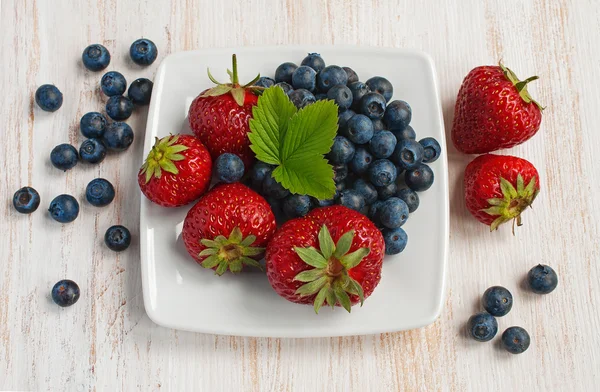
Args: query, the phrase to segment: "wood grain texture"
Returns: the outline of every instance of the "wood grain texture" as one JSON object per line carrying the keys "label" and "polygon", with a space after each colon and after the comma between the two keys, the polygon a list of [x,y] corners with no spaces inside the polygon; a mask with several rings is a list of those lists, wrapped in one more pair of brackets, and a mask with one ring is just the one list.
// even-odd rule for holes
{"label": "wood grain texture", "polygon": [[[596,390],[600,379],[600,316],[597,310],[600,299],[600,200],[600,173],[596,157],[600,144],[600,91],[594,83],[600,79],[600,3],[590,0],[461,1],[459,6],[447,1],[282,1],[250,0],[242,2],[191,0],[151,1],[82,0],[77,2],[33,0],[0,0],[0,133],[2,137],[0,170],[0,233],[0,390],[247,391],[439,391]],[[424,329],[376,336],[304,340],[221,337],[168,330],[154,325],[144,313],[137,238],[130,249],[119,255],[101,245],[103,233],[111,224],[124,224],[137,234],[139,195],[134,179],[140,162],[146,110],[138,110],[129,121],[137,136],[128,153],[112,154],[99,166],[79,165],[65,174],[51,167],[48,157],[52,146],[64,142],[81,143],[77,122],[84,112],[102,109],[104,98],[98,90],[99,74],[84,70],[79,59],[84,46],[97,42],[104,44],[112,53],[111,69],[122,71],[129,81],[139,77],[152,77],[160,60],[169,53],[198,48],[251,45],[294,44],[340,44],[419,48],[431,54],[437,65],[447,132],[451,128],[454,100],[462,78],[472,67],[502,60],[524,77],[536,73],[541,77],[530,90],[547,108],[540,133],[527,143],[506,152],[532,160],[542,176],[542,194],[515,238],[508,229],[492,234],[470,217],[462,202],[462,171],[470,159],[449,146],[451,201],[451,238],[446,306],[439,320]],[[501,328],[519,324],[530,331],[534,342],[527,353],[513,357],[492,344],[479,344],[464,338],[464,323],[476,309],[480,294],[492,284],[503,284],[515,293],[514,311],[500,320]],[[116,184],[118,198],[109,206],[98,210],[83,201],[79,220],[61,227],[42,211],[58,193],[72,193],[81,200],[87,182],[100,175]],[[560,276],[560,289],[545,298],[530,294],[519,285],[527,270],[540,261],[555,266]],[[83,293],[80,302],[68,310],[52,305],[48,292],[55,281],[67,277],[79,282]],[[159,61],[147,68],[139,68],[128,59],[129,43],[142,36],[151,38],[159,47]],[[44,113],[32,104],[36,86],[53,82],[64,92],[64,106],[55,114]],[[29,184],[40,190],[43,205],[31,216],[18,215],[9,202],[16,188]]]}

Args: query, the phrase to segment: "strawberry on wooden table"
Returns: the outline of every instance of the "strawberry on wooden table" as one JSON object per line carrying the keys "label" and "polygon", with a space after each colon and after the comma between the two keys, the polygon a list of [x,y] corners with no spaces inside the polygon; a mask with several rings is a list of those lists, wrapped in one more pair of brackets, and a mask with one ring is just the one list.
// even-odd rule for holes
{"label": "strawberry on wooden table", "polygon": [[199,198],[208,188],[211,179],[212,161],[210,155],[202,143],[195,137],[191,135],[171,135],[157,140],[148,155],[138,174],[138,184],[143,194],[151,201],[165,207],[175,207],[187,204]]}
{"label": "strawberry on wooden table", "polygon": [[501,64],[498,66],[481,66],[473,69],[465,78],[458,93],[451,136],[455,147],[463,153],[472,154],[486,153],[515,146],[524,142],[536,134],[540,127],[542,116],[542,106],[534,100],[527,91],[527,84],[539,78],[536,76],[520,81],[513,71]]}

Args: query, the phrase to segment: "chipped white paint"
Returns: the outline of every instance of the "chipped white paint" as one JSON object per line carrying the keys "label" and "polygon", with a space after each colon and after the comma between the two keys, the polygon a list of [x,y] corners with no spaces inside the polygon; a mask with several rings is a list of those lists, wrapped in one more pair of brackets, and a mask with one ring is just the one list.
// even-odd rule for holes
{"label": "chipped white paint", "polygon": [[[0,1],[0,133],[2,137],[0,172],[0,233],[0,390],[131,390],[290,391],[306,390],[365,391],[402,390],[595,390],[600,381],[599,364],[600,236],[600,176],[595,157],[600,146],[600,93],[594,82],[599,80],[600,5],[591,0],[460,1],[461,7],[445,1],[369,1],[352,5],[344,1],[243,1],[233,7],[229,1],[85,1]],[[78,59],[83,48],[93,42],[102,42],[114,55],[110,68],[122,71],[130,81],[137,77],[152,77],[160,60],[168,53],[197,48],[244,45],[298,44],[347,44],[418,48],[430,53],[437,64],[447,130],[451,124],[455,95],[463,76],[474,66],[503,60],[522,76],[536,73],[541,77],[531,91],[547,107],[539,136],[509,152],[535,162],[542,177],[542,195],[514,238],[507,229],[492,235],[468,216],[461,200],[461,173],[469,159],[450,147],[451,233],[447,306],[440,319],[428,328],[401,333],[349,338],[295,340],[222,337],[173,331],[153,325],[143,312],[137,243],[120,255],[105,249],[100,240],[107,227],[118,222],[137,232],[139,193],[135,184],[135,166],[139,166],[146,112],[140,109],[129,121],[138,136],[128,153],[110,155],[100,166],[80,165],[64,174],[51,167],[47,158],[52,147],[61,142],[81,143],[77,122],[84,112],[101,109],[104,100],[97,87],[100,75],[84,71]],[[479,294],[491,284],[504,284],[516,294],[513,311],[499,321],[502,328],[517,324],[529,329],[534,341],[528,353],[512,357],[492,344],[477,344],[465,338],[461,327],[477,306]],[[55,195],[65,192],[81,198],[87,182],[100,175],[114,182],[118,191],[115,202],[101,210],[82,203],[81,216],[74,223],[62,226],[50,220],[43,209]],[[543,298],[526,292],[518,284],[530,266],[541,261],[555,266],[561,278],[558,291]],[[47,297],[53,283],[64,276],[78,281],[84,293],[79,303],[70,309],[58,309]],[[127,59],[128,44],[142,35],[153,39],[159,47],[159,62],[148,68],[137,67]],[[28,217],[14,213],[9,201],[15,189],[28,184],[37,188],[43,197],[40,211]],[[42,83],[54,83],[64,92],[64,106],[55,114],[47,114],[32,106],[34,89]]]}

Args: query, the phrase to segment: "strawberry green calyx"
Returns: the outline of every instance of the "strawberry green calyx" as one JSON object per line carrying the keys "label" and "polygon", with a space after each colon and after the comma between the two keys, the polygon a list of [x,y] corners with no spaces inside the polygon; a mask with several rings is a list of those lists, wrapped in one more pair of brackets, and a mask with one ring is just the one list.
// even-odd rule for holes
{"label": "strawberry green calyx", "polygon": [[487,200],[489,207],[481,210],[492,216],[498,216],[490,226],[490,231],[494,231],[502,224],[513,219],[513,235],[514,233],[514,222],[518,226],[522,226],[521,214],[526,208],[531,206],[539,191],[535,184],[537,180],[535,176],[531,179],[529,183],[525,186],[523,178],[520,174],[517,177],[517,185],[516,189],[509,181],[501,177],[500,180],[500,186],[504,198],[492,198]]}
{"label": "strawberry green calyx", "polygon": [[238,76],[237,59],[236,55],[232,54],[232,70],[226,70],[230,78],[230,83],[221,83],[213,77],[209,69],[207,71],[209,79],[216,84],[216,86],[208,90],[201,95],[203,97],[214,97],[226,94],[231,94],[238,105],[243,107],[245,98],[245,94],[247,90],[255,94],[262,92],[263,88],[253,85],[260,77],[260,73],[250,82],[244,85],[240,85]]}
{"label": "strawberry green calyx", "polygon": [[533,76],[521,81],[513,71],[507,67],[505,67],[500,61],[499,65],[503,72],[506,78],[514,85],[522,99],[527,103],[533,102],[540,110],[544,110],[544,107],[532,98],[527,89],[527,84],[532,81],[539,79],[539,76]]}
{"label": "strawberry green calyx", "polygon": [[141,169],[142,173],[145,173],[145,182],[148,183],[152,177],[160,178],[163,170],[176,175],[179,173],[177,168],[173,162],[185,159],[185,157],[179,153],[188,149],[186,145],[176,144],[178,136],[171,135],[160,139],[156,138],[155,143],[148,155]]}
{"label": "strawberry green calyx", "polygon": [[236,226],[231,232],[228,239],[221,234],[212,240],[206,239],[202,239],[201,244],[207,247],[198,254],[202,257],[208,256],[201,263],[202,267],[211,269],[216,267],[215,274],[220,276],[228,270],[234,273],[240,273],[244,265],[262,269],[261,265],[250,257],[259,255],[264,252],[264,248],[249,246],[256,241],[255,235],[249,235],[244,239],[240,229]]}
{"label": "strawberry green calyx", "polygon": [[349,275],[348,271],[357,266],[370,252],[370,248],[361,248],[348,254],[354,235],[353,230],[344,233],[335,245],[327,227],[323,225],[318,236],[320,249],[295,247],[294,250],[303,261],[314,268],[301,272],[295,276],[294,280],[306,283],[296,290],[296,295],[307,296],[317,294],[314,301],[314,309],[317,314],[320,309],[325,302],[333,308],[338,303],[349,312],[351,311],[351,301],[348,294],[358,295],[362,306],[364,299],[364,293],[360,284]]}

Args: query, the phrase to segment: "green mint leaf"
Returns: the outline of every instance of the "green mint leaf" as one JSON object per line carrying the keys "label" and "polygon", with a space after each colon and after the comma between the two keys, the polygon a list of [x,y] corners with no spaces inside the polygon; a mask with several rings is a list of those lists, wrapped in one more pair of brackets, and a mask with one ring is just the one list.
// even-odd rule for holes
{"label": "green mint leaf", "polygon": [[320,155],[318,155],[308,160],[289,160],[275,169],[272,174],[274,178],[292,193],[309,195],[321,199],[332,199],[335,193],[335,184],[333,180],[333,171],[332,166],[328,164],[327,160]]}

